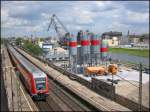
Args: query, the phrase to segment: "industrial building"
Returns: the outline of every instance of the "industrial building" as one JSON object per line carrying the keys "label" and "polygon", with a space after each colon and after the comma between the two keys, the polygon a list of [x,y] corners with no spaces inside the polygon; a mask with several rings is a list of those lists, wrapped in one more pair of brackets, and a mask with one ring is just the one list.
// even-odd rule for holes
{"label": "industrial building", "polygon": [[133,45],[133,47],[140,48],[148,48],[149,50],[149,34],[143,34],[141,35],[130,35],[128,36],[129,42],[129,43]]}
{"label": "industrial building", "polygon": [[52,50],[53,46],[53,44],[49,43],[43,43],[42,46],[43,52],[45,56],[50,50]]}
{"label": "industrial building", "polygon": [[46,59],[50,60],[51,61],[57,61],[68,60],[69,58],[69,56],[68,51],[63,49],[64,48],[58,47],[56,47],[52,49],[49,49],[49,51],[46,55],[46,57],[45,55]]}
{"label": "industrial building", "polygon": [[122,32],[115,32],[109,31],[111,32],[106,32],[102,34],[102,38],[103,38],[107,39],[108,43],[108,44],[110,47],[114,47],[120,45],[120,42],[122,38]]}

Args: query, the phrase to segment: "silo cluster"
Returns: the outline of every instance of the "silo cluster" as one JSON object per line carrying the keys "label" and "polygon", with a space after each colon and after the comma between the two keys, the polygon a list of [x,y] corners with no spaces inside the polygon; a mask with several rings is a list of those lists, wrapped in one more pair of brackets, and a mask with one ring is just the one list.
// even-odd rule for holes
{"label": "silo cluster", "polygon": [[86,32],[82,33],[81,31],[81,33],[78,37],[78,43],[77,41],[77,37],[75,36],[70,36],[69,39],[69,52],[71,59],[70,57],[70,62],[72,63],[74,67],[78,65],[77,64],[83,67],[84,66],[95,66],[99,64],[100,64],[101,59],[103,62],[105,58],[106,60],[108,53],[107,54],[108,50],[108,43],[107,39],[105,39],[101,38],[98,34],[95,34]]}

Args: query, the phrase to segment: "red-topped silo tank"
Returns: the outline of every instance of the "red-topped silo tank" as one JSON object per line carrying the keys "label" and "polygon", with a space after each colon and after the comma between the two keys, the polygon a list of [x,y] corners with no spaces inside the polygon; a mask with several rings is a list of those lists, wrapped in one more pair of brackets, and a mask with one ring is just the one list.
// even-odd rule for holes
{"label": "red-topped silo tank", "polygon": [[69,51],[70,55],[73,55],[71,56],[76,55],[77,55],[77,37],[72,35],[70,35],[69,38]]}
{"label": "red-topped silo tank", "polygon": [[102,39],[101,42],[101,49],[100,47],[101,54],[101,58],[104,59],[107,57],[108,53],[108,40],[106,39]]}
{"label": "red-topped silo tank", "polygon": [[88,35],[85,33],[84,33],[81,39],[82,53],[83,56],[89,54],[90,54],[90,42],[89,35]]}
{"label": "red-topped silo tank", "polygon": [[97,35],[91,34],[91,54],[99,54],[100,44],[100,40],[98,35],[96,34]]}

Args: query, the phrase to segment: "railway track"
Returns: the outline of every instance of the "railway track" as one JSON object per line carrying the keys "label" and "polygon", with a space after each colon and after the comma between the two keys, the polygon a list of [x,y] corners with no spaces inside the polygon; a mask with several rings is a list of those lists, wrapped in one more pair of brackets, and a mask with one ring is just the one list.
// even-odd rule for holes
{"label": "railway track", "polygon": [[35,103],[41,112],[42,111],[89,111],[94,110],[90,107],[86,106],[83,102],[78,100],[75,98],[74,97],[74,96],[67,92],[68,91],[63,90],[63,88],[59,86],[56,82],[49,78],[49,85],[52,85],[52,87],[50,87],[51,90],[48,97],[47,97],[46,101],[35,101]]}
{"label": "railway track", "polygon": [[38,101],[34,103],[37,105],[37,106],[40,112],[41,111],[53,111],[52,107],[46,102],[42,101]]}
{"label": "railway track", "polygon": [[79,111],[83,111],[84,110],[89,111],[93,108],[91,108],[83,103],[82,101],[78,99],[72,94],[63,87],[61,85],[57,86],[59,85],[55,82],[51,80],[50,80],[53,85],[52,91],[60,98],[58,99],[61,99],[70,109],[76,111],[74,110]]}
{"label": "railway track", "polygon": [[[90,106],[80,99],[74,96],[75,95],[71,93],[65,89],[66,88],[62,86],[55,81],[49,77],[49,83],[50,87],[49,88],[50,90],[49,95],[46,99],[46,101],[34,101],[35,104],[39,110],[40,111],[86,111],[97,110],[94,107]],[[23,80],[21,80],[21,81],[23,85],[24,87],[25,85],[25,83],[24,85]],[[27,88],[25,86],[25,90],[28,94]],[[12,60],[13,62],[13,59]]]}

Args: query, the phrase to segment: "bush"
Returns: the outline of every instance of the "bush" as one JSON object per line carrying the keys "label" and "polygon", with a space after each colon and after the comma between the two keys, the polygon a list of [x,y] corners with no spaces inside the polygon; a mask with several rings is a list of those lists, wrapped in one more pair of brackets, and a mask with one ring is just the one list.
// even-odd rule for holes
{"label": "bush", "polygon": [[37,45],[30,42],[25,42],[23,46],[23,48],[30,52],[31,53],[38,56],[41,55],[42,55],[43,51],[42,48],[41,48]]}
{"label": "bush", "polygon": [[22,39],[23,38],[17,38],[16,41],[16,45],[21,45]]}

